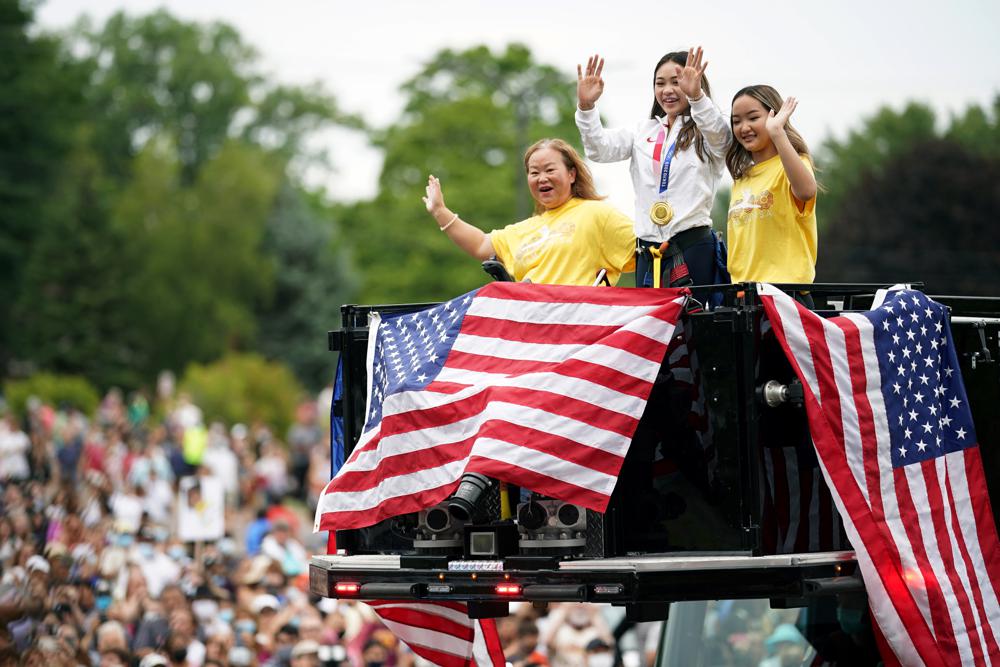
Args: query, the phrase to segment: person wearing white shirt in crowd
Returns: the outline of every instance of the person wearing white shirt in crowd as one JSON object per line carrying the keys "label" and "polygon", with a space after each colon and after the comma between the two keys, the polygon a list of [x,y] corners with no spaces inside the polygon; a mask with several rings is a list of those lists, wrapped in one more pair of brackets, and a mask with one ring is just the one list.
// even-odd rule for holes
{"label": "person wearing white shirt in crowd", "polygon": [[30,473],[29,469],[28,454],[31,447],[30,439],[18,425],[16,417],[9,412],[0,423],[0,481],[17,481],[27,479]]}
{"label": "person wearing white shirt in crowd", "polygon": [[151,467],[148,472],[145,488],[146,492],[143,498],[143,509],[153,522],[162,525],[168,525],[173,517],[175,496],[171,483],[160,475],[158,467]]}
{"label": "person wearing white shirt in crowd", "polygon": [[201,409],[191,401],[190,395],[183,393],[179,395],[177,407],[173,410],[173,418],[175,422],[180,428],[184,430],[202,425],[203,421],[203,414]]}
{"label": "person wearing white shirt in crowd", "polygon": [[271,501],[276,501],[289,490],[290,481],[286,456],[282,449],[268,437],[260,445],[260,456],[254,465],[254,473],[256,477],[262,480],[264,489]]}
{"label": "person wearing white shirt in crowd", "polygon": [[157,524],[165,525],[170,522],[174,500],[174,492],[170,482],[172,472],[168,462],[158,445],[149,445],[142,442],[133,442],[133,450],[139,452],[130,467],[127,482],[131,487],[144,492],[139,495],[143,511]]}
{"label": "person wearing white shirt in crowd", "polygon": [[109,500],[109,505],[114,518],[114,524],[120,532],[134,534],[139,530],[144,510],[144,497],[133,484],[128,483],[123,490],[113,493]]}
{"label": "person wearing white shirt in crowd", "polygon": [[261,545],[261,553],[269,557],[281,565],[283,571],[286,576],[294,577],[305,571],[307,565],[308,555],[304,548],[291,534],[291,528],[287,521],[278,518],[274,523],[271,533],[264,538]]}
{"label": "person wearing white shirt in crowd", "polygon": [[224,426],[220,423],[213,423],[209,430],[207,447],[202,460],[202,465],[210,470],[212,475],[221,480],[227,501],[231,506],[236,504],[239,485],[239,461],[231,446]]}
{"label": "person wearing white shirt in crowd", "polygon": [[[635,233],[639,241],[636,269],[636,286],[653,286],[651,247],[658,252],[665,241],[682,253],[673,267],[670,260],[661,263],[662,287],[711,284],[719,278],[728,282],[728,276],[717,267],[715,238],[710,213],[732,135],[729,124],[710,97],[710,88],[704,73],[708,63],[703,61],[702,48],[666,54],[654,67],[653,104],[648,118],[631,128],[607,129],[603,127],[596,104],[604,89],[602,74],[604,59],[597,55],[590,57],[585,70],[578,64],[578,108],[575,116],[586,156],[595,162],[604,163],[629,160],[635,196]],[[696,290],[694,295],[703,301],[705,295]]]}
{"label": "person wearing white shirt in crowd", "polygon": [[151,533],[153,529],[147,528],[139,534],[139,541],[133,545],[132,550],[129,555],[131,561],[139,567],[145,581],[150,596],[158,599],[165,586],[177,583],[181,575],[181,568],[175,561],[162,550],[162,542],[158,542]]}

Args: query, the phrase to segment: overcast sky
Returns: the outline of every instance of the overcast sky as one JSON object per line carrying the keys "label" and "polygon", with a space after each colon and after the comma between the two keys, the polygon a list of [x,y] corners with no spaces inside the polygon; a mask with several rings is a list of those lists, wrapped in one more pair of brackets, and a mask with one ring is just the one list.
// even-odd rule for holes
{"label": "overcast sky", "polygon": [[[766,83],[801,100],[793,121],[812,146],[831,134],[841,136],[884,103],[898,107],[908,100],[926,101],[945,116],[975,102],[987,105],[1000,90],[1000,3],[996,0],[960,0],[948,3],[842,0],[819,2],[782,0],[673,2],[502,0],[498,1],[275,0],[46,0],[37,13],[44,28],[63,28],[85,12],[100,22],[119,9],[144,14],[164,5],[172,14],[188,20],[220,20],[232,24],[261,52],[263,69],[288,84],[321,81],[346,110],[360,114],[376,127],[394,122],[404,101],[397,88],[439,49],[487,44],[497,50],[513,40],[527,44],[537,59],[575,75],[575,66],[595,50],[606,56],[605,94],[598,106],[611,124],[633,124],[649,110],[652,68],[663,53],[701,43],[706,51],[714,98],[727,115],[732,94],[745,84]],[[338,200],[372,196],[381,160],[358,136],[338,132],[324,138],[335,158],[337,173],[324,179],[332,196]],[[631,188],[625,164],[595,169],[599,186],[624,212],[632,211]]]}

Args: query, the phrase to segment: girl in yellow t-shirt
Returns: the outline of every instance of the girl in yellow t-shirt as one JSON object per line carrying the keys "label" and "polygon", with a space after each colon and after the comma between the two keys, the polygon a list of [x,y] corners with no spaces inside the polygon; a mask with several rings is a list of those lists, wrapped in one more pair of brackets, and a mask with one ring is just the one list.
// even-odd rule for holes
{"label": "girl in yellow t-shirt", "polygon": [[810,283],[814,281],[817,252],[817,230],[815,210],[817,185],[808,148],[803,138],[788,122],[798,102],[793,96],[784,100],[772,86],[754,85],[741,89],[733,98],[731,119],[734,141],[726,154],[726,164],[734,180],[728,216],[729,270],[734,282],[753,281],[787,283]]}

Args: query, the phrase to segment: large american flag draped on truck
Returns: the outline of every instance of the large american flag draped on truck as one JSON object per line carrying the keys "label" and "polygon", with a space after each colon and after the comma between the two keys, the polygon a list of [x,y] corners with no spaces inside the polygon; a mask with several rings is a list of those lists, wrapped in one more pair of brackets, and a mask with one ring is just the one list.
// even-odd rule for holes
{"label": "large american flag draped on truck", "polygon": [[365,428],[351,455],[321,495],[316,514],[316,530],[356,528],[435,505],[453,492],[464,472],[477,472],[599,511],[604,511],[686,299],[685,291],[493,283],[445,303],[416,313],[371,318],[367,365],[369,386]]}
{"label": "large american flag draped on truck", "polygon": [[[450,495],[465,472],[478,472],[601,511],[605,509],[685,301],[687,292],[494,283],[433,308],[410,314],[371,318],[366,366],[368,382],[365,428],[352,453],[322,494],[317,508],[316,530],[330,530],[363,527],[393,516],[433,506]],[[503,654],[492,619],[468,619],[465,603],[373,601],[372,605],[392,631],[418,654],[438,666],[502,666]]]}
{"label": "large american flag draped on truck", "polygon": [[803,384],[812,437],[821,466],[858,559],[874,618],[893,655],[883,654],[889,665],[979,665],[1000,663],[1000,606],[996,586],[1000,579],[1000,549],[970,411],[948,323],[947,309],[917,291],[893,290],[879,296],[872,311],[823,319],[771,286],[761,286],[762,300],[775,332]]}

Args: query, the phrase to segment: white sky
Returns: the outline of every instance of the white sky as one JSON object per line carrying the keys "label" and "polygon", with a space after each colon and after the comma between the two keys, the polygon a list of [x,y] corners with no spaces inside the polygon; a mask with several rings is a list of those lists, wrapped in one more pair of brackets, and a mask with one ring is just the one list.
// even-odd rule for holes
{"label": "white sky", "polygon": [[[840,136],[885,103],[897,107],[912,99],[928,103],[943,115],[960,111],[971,103],[988,104],[1000,90],[1000,3],[995,0],[960,0],[934,3],[869,0],[795,1],[785,0],[671,2],[502,0],[498,2],[435,0],[289,0],[264,2],[248,0],[46,0],[37,13],[43,28],[64,28],[84,12],[100,22],[120,8],[140,15],[162,6],[185,20],[221,20],[232,24],[261,52],[263,69],[282,82],[303,84],[320,81],[346,111],[358,113],[379,128],[396,120],[404,102],[398,87],[440,48],[460,49],[484,43],[497,50],[513,40],[528,44],[537,59],[575,74],[575,66],[594,50],[606,56],[604,96],[599,105],[611,125],[635,123],[649,110],[652,68],[663,53],[701,43],[706,50],[714,98],[727,115],[731,95],[744,84],[767,83],[801,100],[793,121],[813,147],[831,133]],[[379,154],[352,133],[335,132],[325,137],[338,171],[323,178],[333,199],[348,200],[373,196],[381,162]],[[595,167],[599,187],[622,211],[632,211],[632,195],[626,164]]]}

